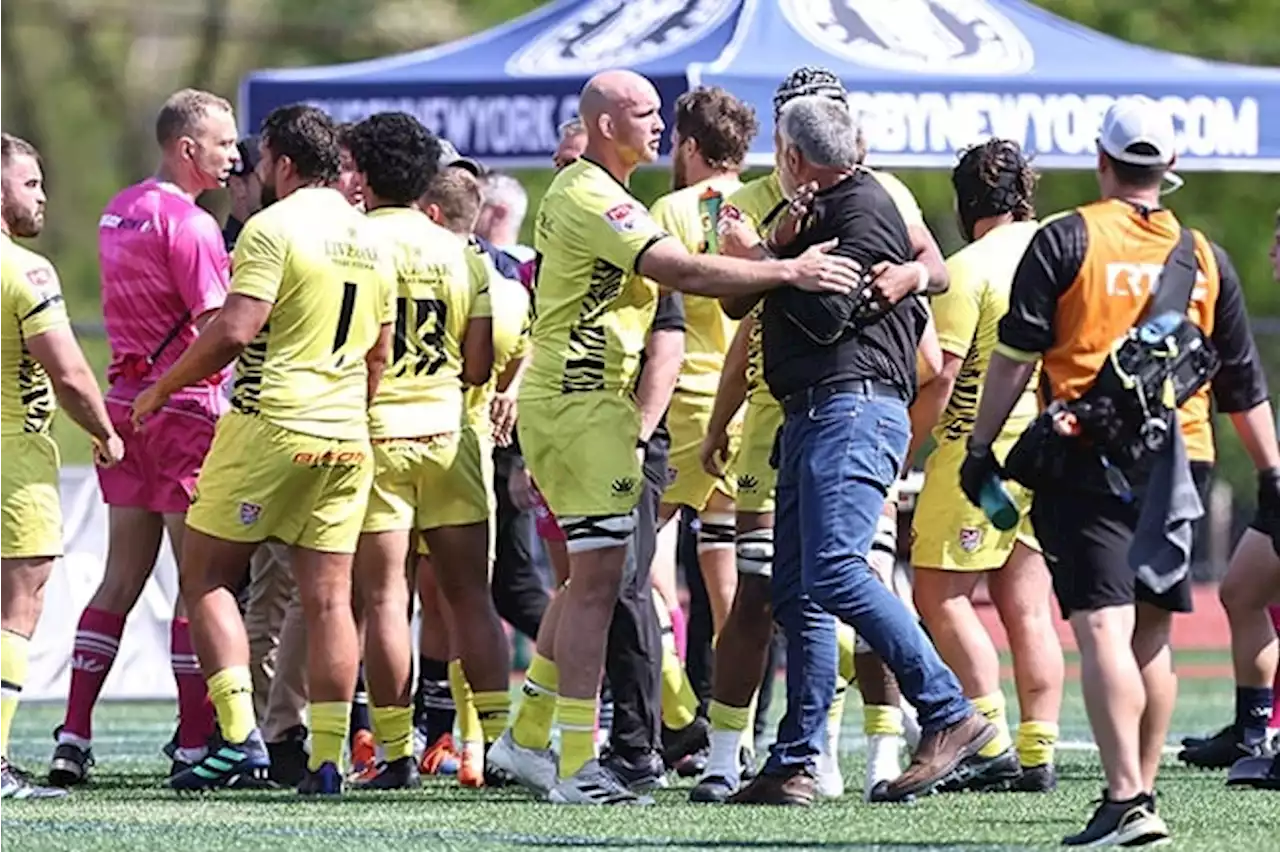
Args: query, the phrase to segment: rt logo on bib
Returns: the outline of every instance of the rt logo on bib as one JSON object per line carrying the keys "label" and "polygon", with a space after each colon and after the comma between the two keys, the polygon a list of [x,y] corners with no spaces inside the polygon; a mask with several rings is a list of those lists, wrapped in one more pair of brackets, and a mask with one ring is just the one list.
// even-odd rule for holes
{"label": "rt logo on bib", "polygon": [[781,9],[793,27],[815,45],[832,54],[863,65],[894,70],[950,74],[1019,74],[1032,68],[1034,57],[1031,45],[1014,24],[983,0],[781,0]]}

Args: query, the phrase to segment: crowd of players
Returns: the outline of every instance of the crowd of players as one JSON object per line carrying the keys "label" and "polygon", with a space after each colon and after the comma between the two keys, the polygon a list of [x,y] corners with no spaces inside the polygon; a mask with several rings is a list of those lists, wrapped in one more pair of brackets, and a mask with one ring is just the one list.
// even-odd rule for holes
{"label": "crowd of players", "polygon": [[[251,140],[238,140],[230,103],[190,89],[170,97],[157,118],[160,171],[113,198],[98,223],[103,311],[113,356],[103,397],[70,331],[54,267],[10,239],[38,235],[45,212],[40,157],[26,141],[4,136],[4,754],[44,582],[61,547],[57,449],[48,433],[55,400],[92,438],[111,531],[105,579],[79,620],[65,717],[44,788],[4,761],[5,796],[54,796],[90,777],[93,709],[166,530],[178,558],[181,588],[171,635],[179,702],[170,784],[179,791],[289,783],[306,795],[417,786],[421,773],[454,773],[466,787],[519,783],[557,803],[634,804],[672,768],[694,766],[693,801],[800,805],[845,794],[836,754],[847,687],[861,690],[869,753],[863,796],[883,802],[961,789],[1051,792],[1064,670],[1050,603],[1054,585],[1031,524],[1031,494],[1010,485],[1023,523],[1003,534],[966,497],[960,482],[989,364],[998,359],[1015,271],[1042,228],[1034,216],[1035,173],[1015,143],[995,139],[965,152],[951,176],[968,246],[945,262],[909,190],[892,176],[863,166],[864,150],[838,77],[802,67],[780,84],[775,101],[777,168],[746,185],[738,178],[757,126],[753,111],[722,89],[697,89],[678,99],[672,138],[674,190],[647,209],[626,190],[631,171],[656,157],[663,128],[656,91],[638,75],[611,71],[590,81],[554,160],[559,173],[537,211],[535,252],[516,244],[525,202],[518,183],[462,157],[407,115],[387,112],[344,127],[310,106],[280,107]],[[935,438],[912,528],[913,589],[895,572],[897,492],[890,489],[865,563],[925,627],[971,708],[942,726],[933,707],[922,731],[882,655],[894,637],[838,627],[834,690],[788,649],[788,712],[769,760],[757,775],[750,732],[780,600],[810,590],[791,554],[775,568],[776,439],[785,411],[766,383],[759,294],[781,286],[929,305],[922,314],[907,460]],[[1217,736],[1187,744],[1189,762],[1224,767],[1242,757],[1269,762],[1239,774],[1242,783],[1275,786],[1278,773],[1266,753],[1276,638],[1256,624],[1280,577],[1266,525],[1247,536],[1223,592],[1237,637],[1238,720]],[[911,259],[862,268],[826,243],[782,261],[819,197],[850,174],[866,175],[891,201],[910,241]],[[1110,792],[1077,844],[1149,842],[1167,837],[1152,795],[1173,694],[1162,693],[1155,717],[1103,750]],[[1215,248],[1219,301],[1214,341],[1233,364],[1236,395],[1223,397],[1260,471],[1278,467],[1270,411],[1230,262]],[[677,655],[683,617],[674,586],[674,521],[684,506],[698,516],[697,561],[712,613],[715,665],[705,712]],[[660,692],[661,730],[598,752],[602,669],[622,711]],[[995,648],[971,603],[983,579],[1010,639],[1021,722],[1010,732]],[[1007,401],[1013,416],[985,437],[1001,458],[1039,410],[1032,387]],[[510,712],[510,649],[503,618],[537,641],[517,709]],[[543,588],[512,518],[532,512],[555,573],[555,594]],[[195,199],[218,186],[231,187],[232,216],[223,230]],[[1135,647],[1144,681],[1168,666],[1166,616],[1162,662]],[[415,586],[422,616],[416,689],[410,631]],[[1062,590],[1066,612],[1120,604]],[[1121,179],[1134,177],[1123,139],[1108,161]],[[1100,647],[1084,659],[1106,671],[1112,650]],[[1128,752],[1142,759],[1139,779],[1124,778]]]}

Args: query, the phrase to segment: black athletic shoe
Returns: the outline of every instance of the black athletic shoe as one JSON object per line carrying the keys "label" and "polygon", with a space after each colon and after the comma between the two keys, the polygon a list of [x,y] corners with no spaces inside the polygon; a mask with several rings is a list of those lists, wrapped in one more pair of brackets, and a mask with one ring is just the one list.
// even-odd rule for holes
{"label": "black athletic shoe", "polygon": [[731,780],[719,775],[713,775],[702,778],[690,791],[689,801],[695,803],[723,804],[734,794],[739,790],[741,785],[734,785]]}
{"label": "black athletic shoe", "polygon": [[285,787],[297,787],[307,775],[309,754],[306,747],[308,736],[308,729],[301,724],[285,731],[283,740],[275,742],[268,742],[266,746],[270,759],[269,777],[271,781]]}
{"label": "black athletic shoe", "polygon": [[1124,846],[1131,847],[1166,844],[1170,841],[1169,830],[1163,820],[1155,811],[1154,798],[1146,793],[1124,802],[1111,801],[1104,790],[1104,797],[1084,830],[1077,834],[1065,837],[1062,842],[1066,846]]}
{"label": "black athletic shoe", "polygon": [[979,792],[1000,792],[1010,790],[1021,774],[1021,768],[1016,752],[1009,749],[987,762],[968,776],[953,776],[938,786],[935,791],[941,793],[956,792],[964,790]]}
{"label": "black athletic shoe", "polygon": [[1245,744],[1237,726],[1231,725],[1219,731],[1212,737],[1194,746],[1187,745],[1178,753],[1178,759],[1191,766],[1207,769],[1225,769],[1230,767],[1240,758],[1253,754],[1253,750]]}
{"label": "black athletic shoe", "polygon": [[422,785],[416,761],[412,756],[407,756],[388,763],[381,764],[376,775],[371,779],[353,784],[351,789],[358,790],[386,790],[417,789]]}
{"label": "black athletic shoe", "polygon": [[1010,788],[1013,792],[1036,793],[1048,793],[1057,790],[1057,779],[1056,770],[1053,764],[1043,764],[1031,767],[1022,767],[1020,775]]}
{"label": "black athletic shoe", "polygon": [[[86,783],[89,776],[89,770],[95,763],[91,749],[83,749],[71,743],[58,743],[51,759],[48,782],[51,786],[65,789]],[[62,729],[60,725],[53,733],[56,740]]]}
{"label": "black athletic shoe", "polygon": [[665,768],[661,757],[654,750],[629,758],[607,749],[601,756],[600,761],[603,766],[610,771],[633,792],[642,793],[658,788],[665,787]]}
{"label": "black athletic shoe", "polygon": [[710,722],[699,715],[685,728],[674,730],[664,726],[662,732],[663,753],[662,758],[666,768],[674,768],[685,758],[708,749],[710,745]]}

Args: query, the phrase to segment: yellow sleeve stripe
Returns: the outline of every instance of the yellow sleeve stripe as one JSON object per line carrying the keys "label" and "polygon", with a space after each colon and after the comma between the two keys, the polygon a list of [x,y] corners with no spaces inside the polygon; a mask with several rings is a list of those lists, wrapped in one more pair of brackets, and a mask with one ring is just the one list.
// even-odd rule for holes
{"label": "yellow sleeve stripe", "polygon": [[1039,361],[1042,357],[1042,353],[1022,351],[1002,343],[997,343],[994,351],[1012,360],[1022,363],[1033,363]]}

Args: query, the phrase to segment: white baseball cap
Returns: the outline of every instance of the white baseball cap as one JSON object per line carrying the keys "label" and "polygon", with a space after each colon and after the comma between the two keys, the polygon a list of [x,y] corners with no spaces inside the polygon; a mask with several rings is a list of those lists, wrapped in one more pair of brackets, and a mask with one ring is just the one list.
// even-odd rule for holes
{"label": "white baseball cap", "polygon": [[1117,161],[1139,166],[1166,166],[1172,163],[1176,153],[1176,137],[1171,114],[1165,106],[1145,96],[1130,96],[1117,99],[1105,114],[1098,142],[1100,148]]}

